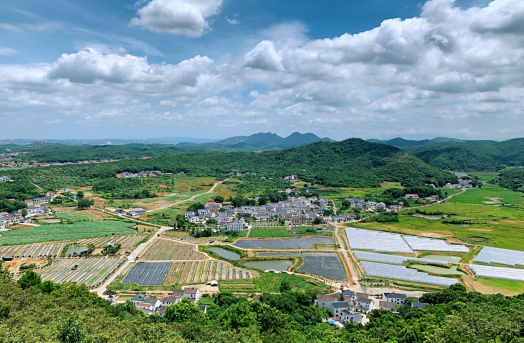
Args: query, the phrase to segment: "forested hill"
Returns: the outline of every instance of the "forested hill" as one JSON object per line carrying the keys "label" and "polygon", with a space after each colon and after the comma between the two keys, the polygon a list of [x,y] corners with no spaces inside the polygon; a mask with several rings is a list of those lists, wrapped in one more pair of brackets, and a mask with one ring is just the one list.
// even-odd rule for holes
{"label": "forested hill", "polygon": [[463,171],[497,171],[502,167],[500,163],[488,157],[478,156],[472,152],[460,146],[451,146],[447,147],[427,149],[420,147],[405,150],[410,151],[425,162],[435,167],[446,170]]}
{"label": "forested hill", "polygon": [[438,185],[457,181],[455,176],[425,163],[413,155],[393,146],[368,142],[354,138],[338,142],[319,142],[295,148],[259,153],[246,152],[198,154],[194,155],[183,154],[146,160],[124,161],[116,163],[27,169],[23,170],[5,171],[11,176],[22,179],[73,177],[86,179],[115,177],[117,173],[125,171],[136,172],[144,170],[158,169],[164,172],[176,172],[183,171],[192,176],[226,176],[233,169],[258,173],[267,172],[269,177],[280,177],[296,174],[303,180],[330,186],[361,187],[375,187],[386,181],[397,181],[406,186],[418,186],[430,183]]}

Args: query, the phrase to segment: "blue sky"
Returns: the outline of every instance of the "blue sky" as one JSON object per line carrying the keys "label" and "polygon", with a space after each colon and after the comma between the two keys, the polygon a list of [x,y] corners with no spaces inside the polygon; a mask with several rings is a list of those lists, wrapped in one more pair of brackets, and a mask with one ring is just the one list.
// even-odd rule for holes
{"label": "blue sky", "polygon": [[375,138],[448,136],[473,139],[503,139],[519,136],[524,126],[522,74],[524,4],[516,0],[474,1],[431,0],[427,2],[379,0],[374,1],[176,0],[112,1],[51,0],[47,1],[5,1],[0,7],[0,125],[0,138],[139,138],[169,136],[191,136],[205,138],[219,138],[271,131],[285,136],[295,131],[310,132],[336,139],[352,137]]}

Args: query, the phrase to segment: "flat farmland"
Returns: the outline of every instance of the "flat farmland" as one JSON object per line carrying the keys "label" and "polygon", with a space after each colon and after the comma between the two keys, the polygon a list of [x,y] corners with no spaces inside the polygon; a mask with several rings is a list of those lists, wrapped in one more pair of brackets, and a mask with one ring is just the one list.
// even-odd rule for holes
{"label": "flat farmland", "polygon": [[6,245],[23,244],[47,242],[60,241],[73,241],[81,239],[107,236],[118,235],[124,235],[135,234],[134,230],[129,228],[135,224],[116,221],[104,221],[100,222],[90,221],[84,221],[82,222],[76,222],[72,224],[53,224],[34,227],[22,230],[15,230],[3,232],[0,238],[0,245]]}
{"label": "flat farmland", "polygon": [[[433,220],[404,215],[399,215],[399,223],[355,223],[350,225],[360,228],[437,238],[445,238],[454,241],[515,250],[524,251],[524,206],[492,206],[449,203],[445,203],[423,208],[427,211],[439,211],[452,216],[437,220]],[[465,222],[465,224],[451,225],[442,222],[452,220]]]}
{"label": "flat farmland", "polygon": [[252,228],[249,233],[249,237],[258,238],[256,237],[263,238],[268,238],[273,237],[277,238],[282,237],[291,237],[293,236],[287,229],[283,228]]}
{"label": "flat farmland", "polygon": [[346,280],[346,276],[341,261],[335,253],[261,253],[258,256],[281,256],[302,257],[304,261],[303,265],[299,267],[298,272],[303,272],[311,274],[323,276],[332,280]]}
{"label": "flat farmland", "polygon": [[94,218],[94,215],[89,214],[83,215],[71,215],[67,212],[63,212],[65,213],[57,213],[56,216],[58,218],[66,220],[70,222],[84,221],[85,220]]}
{"label": "flat farmland", "polygon": [[40,273],[42,280],[50,280],[57,283],[70,282],[74,282],[78,284],[85,284],[89,287],[96,287],[100,284],[120,266],[124,261],[124,259],[114,258],[88,258],[84,259],[59,259],[53,260],[53,264],[41,272]]}
{"label": "flat farmland", "polygon": [[132,248],[137,243],[143,240],[147,236],[141,235],[128,235],[124,236],[110,236],[85,239],[75,242],[79,246],[86,246],[93,243],[96,247],[100,247],[104,246],[104,244],[108,243],[121,244],[121,248]]}
{"label": "flat farmland", "polygon": [[184,260],[201,260],[206,259],[205,255],[196,250],[196,246],[165,239],[158,239],[144,252],[140,258],[141,260],[150,261]]}
{"label": "flat farmland", "polygon": [[135,265],[121,283],[135,283],[139,285],[176,285],[181,284],[204,283],[213,280],[227,280],[250,279],[256,276],[253,272],[241,269],[224,262],[215,260],[208,260],[204,261],[189,261],[167,262],[140,262]]}
{"label": "flat farmland", "polygon": [[513,191],[494,185],[487,184],[482,188],[469,189],[463,193],[455,196],[448,201],[452,202],[482,204],[499,204],[503,203],[508,204],[523,204],[524,202],[523,193]]}
{"label": "flat farmland", "polygon": [[238,240],[234,245],[240,248],[245,249],[312,249],[314,244],[331,245],[335,244],[333,238],[322,238],[295,238],[291,239],[259,240]]}
{"label": "flat farmland", "polygon": [[15,258],[26,258],[49,257],[59,257],[61,252],[68,243],[43,244],[36,243],[34,244],[21,245],[11,246],[0,246],[0,258],[4,256],[11,256]]}
{"label": "flat farmland", "polygon": [[206,243],[213,239],[216,239],[216,237],[202,237],[198,238],[192,237],[189,233],[181,231],[174,230],[170,230],[162,233],[162,237],[174,238],[175,239],[187,241],[194,244],[199,244]]}

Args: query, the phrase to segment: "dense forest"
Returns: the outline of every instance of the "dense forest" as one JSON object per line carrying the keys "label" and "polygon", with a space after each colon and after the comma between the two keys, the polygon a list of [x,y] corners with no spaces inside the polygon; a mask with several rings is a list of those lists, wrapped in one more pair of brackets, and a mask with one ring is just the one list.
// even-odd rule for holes
{"label": "dense forest", "polygon": [[497,177],[491,180],[490,183],[498,183],[502,187],[514,190],[524,191],[524,168],[513,168],[504,171],[500,173]]}
{"label": "dense forest", "polygon": [[428,142],[430,143],[414,146],[406,145],[403,149],[414,154],[435,167],[450,166],[454,170],[462,170],[458,167],[462,167],[464,171],[492,171],[500,169],[502,164],[513,166],[524,166],[524,138],[517,138],[501,142],[486,141],[440,142]]}
{"label": "dense forest", "polygon": [[195,305],[188,301],[168,306],[164,318],[154,315],[146,317],[129,302],[113,306],[89,291],[85,286],[68,283],[60,285],[48,281],[42,282],[35,273],[29,272],[17,282],[9,280],[5,272],[0,274],[0,342],[101,342],[216,342],[221,343],[250,342],[294,342],[409,343],[520,343],[524,342],[524,295],[505,297],[501,295],[484,295],[476,292],[468,293],[462,285],[455,285],[443,291],[425,294],[421,300],[430,304],[423,309],[413,308],[408,304],[398,308],[398,314],[382,310],[374,310],[367,325],[347,323],[343,329],[337,330],[320,320],[328,314],[312,305],[316,295],[312,292],[294,292],[283,282],[281,286],[281,294],[263,294],[258,301],[252,301],[223,292],[217,295],[205,314]]}
{"label": "dense forest", "polygon": [[26,181],[15,181],[13,182],[0,182],[0,212],[14,212],[18,210],[23,208],[27,208],[27,205],[24,200],[30,200],[41,195],[41,190],[38,189],[33,185]]}
{"label": "dense forest", "polygon": [[202,176],[225,177],[235,168],[245,172],[267,172],[269,177],[282,177],[295,174],[305,181],[328,186],[351,187],[378,187],[383,181],[397,181],[406,186],[421,186],[432,183],[438,186],[457,181],[455,176],[425,163],[413,155],[393,146],[367,142],[360,139],[349,139],[341,142],[319,142],[295,148],[259,153],[245,152],[223,153],[187,154],[143,160],[122,161],[118,163],[23,169],[24,170],[5,170],[6,174],[14,178],[33,180],[42,187],[69,185],[86,185],[94,179],[114,178],[116,174],[124,171],[133,172],[156,169],[173,173],[183,171],[192,176]]}

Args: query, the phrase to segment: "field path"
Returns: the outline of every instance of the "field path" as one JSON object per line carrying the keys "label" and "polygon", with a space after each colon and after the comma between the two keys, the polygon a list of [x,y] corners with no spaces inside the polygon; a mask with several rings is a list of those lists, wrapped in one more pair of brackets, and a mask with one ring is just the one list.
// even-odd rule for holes
{"label": "field path", "polygon": [[[229,180],[227,178],[226,180],[220,181],[214,184],[211,189],[205,192],[197,194],[188,199],[179,201],[172,204],[174,205],[176,204],[177,205],[184,202],[190,201],[194,201],[196,198],[197,197],[201,195],[212,193],[216,187],[218,185],[225,181]],[[165,209],[168,207],[166,206],[167,207],[162,207],[155,209],[147,211],[148,213],[160,210]]]}
{"label": "field path", "polygon": [[116,279],[116,277],[120,275],[130,264],[130,263],[135,262],[136,258],[152,244],[160,235],[162,233],[168,230],[172,229],[172,227],[162,226],[159,231],[152,236],[147,242],[141,244],[134,250],[131,253],[127,258],[127,261],[109,278],[99,287],[90,291],[92,292],[96,292],[100,297],[104,298],[104,293],[107,289],[107,286]]}
{"label": "field path", "polygon": [[[341,248],[341,249],[336,250],[342,252],[343,256],[345,260],[344,263],[349,269],[352,279],[356,286],[356,291],[361,292],[363,292],[361,285],[359,284],[358,275],[355,271],[350,259],[349,260],[348,252],[346,251],[344,243],[338,233],[339,226],[336,224],[333,225],[335,225],[334,236],[335,236],[337,241]],[[340,226],[343,230],[346,227],[343,225]]]}

